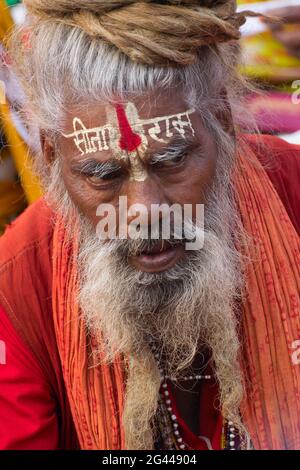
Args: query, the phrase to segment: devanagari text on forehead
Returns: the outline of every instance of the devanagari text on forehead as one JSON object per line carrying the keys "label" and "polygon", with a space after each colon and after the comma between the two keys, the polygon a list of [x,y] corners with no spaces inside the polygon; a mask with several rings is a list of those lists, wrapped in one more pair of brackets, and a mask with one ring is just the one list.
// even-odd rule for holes
{"label": "devanagari text on forehead", "polygon": [[[128,102],[125,109],[126,115],[131,128],[137,135],[141,137],[140,141],[143,146],[143,153],[145,153],[150,139],[157,142],[165,143],[177,133],[184,137],[188,131],[194,136],[195,132],[190,117],[195,111],[194,107],[183,112],[169,115],[156,117],[148,119],[139,119],[137,108],[132,102]],[[114,122],[108,122],[104,125],[99,127],[87,128],[79,117],[74,117],[73,122],[73,132],[69,134],[62,134],[66,138],[72,138],[76,147],[79,151],[81,156],[93,153],[110,150],[116,154],[124,153],[124,145],[122,146],[115,143],[120,142],[123,134],[118,123],[118,120],[115,114]],[[112,117],[112,112],[110,109],[106,116]]]}

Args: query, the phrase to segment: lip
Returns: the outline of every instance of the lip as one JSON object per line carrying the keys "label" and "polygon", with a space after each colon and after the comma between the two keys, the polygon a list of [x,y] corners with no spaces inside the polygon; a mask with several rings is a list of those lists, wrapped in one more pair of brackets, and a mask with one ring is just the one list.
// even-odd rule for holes
{"label": "lip", "polygon": [[137,269],[141,271],[152,273],[158,272],[162,272],[167,270],[174,266],[184,255],[184,248],[181,244],[176,246],[170,247],[166,250],[156,253],[145,253],[135,256],[131,256],[129,259],[130,264]]}

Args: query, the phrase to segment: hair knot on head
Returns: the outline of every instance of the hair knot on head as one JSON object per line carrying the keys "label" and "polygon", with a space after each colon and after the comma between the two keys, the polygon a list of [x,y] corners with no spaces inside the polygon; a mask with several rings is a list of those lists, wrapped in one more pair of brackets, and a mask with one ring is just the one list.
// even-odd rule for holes
{"label": "hair knot on head", "polygon": [[126,0],[62,0],[58,2],[54,0],[24,0],[27,9],[37,22],[46,20],[64,24],[81,30],[90,37],[101,40],[114,46],[126,55],[134,62],[151,65],[164,66],[185,66],[193,63],[196,59],[200,47],[239,39],[240,35],[239,28],[244,23],[249,12],[236,13],[236,0],[140,0],[136,1]]}

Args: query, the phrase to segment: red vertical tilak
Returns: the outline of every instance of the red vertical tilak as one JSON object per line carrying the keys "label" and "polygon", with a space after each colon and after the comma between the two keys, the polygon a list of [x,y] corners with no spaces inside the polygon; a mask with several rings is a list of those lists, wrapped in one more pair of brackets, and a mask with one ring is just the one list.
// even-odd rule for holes
{"label": "red vertical tilak", "polygon": [[126,115],[125,108],[120,104],[115,105],[121,137],[119,143],[120,149],[125,150],[131,152],[135,151],[140,145],[142,141],[140,136],[133,131]]}

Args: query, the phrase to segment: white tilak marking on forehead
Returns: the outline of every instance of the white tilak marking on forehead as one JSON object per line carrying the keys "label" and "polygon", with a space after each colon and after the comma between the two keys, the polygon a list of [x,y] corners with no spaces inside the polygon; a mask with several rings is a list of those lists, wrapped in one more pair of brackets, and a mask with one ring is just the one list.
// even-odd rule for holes
{"label": "white tilak marking on forehead", "polygon": [[[141,139],[141,143],[136,151],[131,152],[121,149],[119,144],[121,137],[118,120],[115,108],[111,106],[106,108],[107,119],[108,123],[103,126],[91,128],[86,128],[81,119],[76,116],[73,120],[73,132],[69,134],[61,134],[66,138],[73,138],[74,143],[80,152],[81,156],[102,151],[112,150],[115,157],[120,160],[125,160],[130,162],[131,170],[131,179],[137,181],[144,181],[147,177],[147,173],[142,160],[148,147],[149,138],[156,142],[167,143],[167,139],[174,136],[174,131],[184,137],[188,128],[195,136],[195,132],[189,116],[195,112],[194,108],[189,109],[181,113],[147,119],[140,119],[138,113],[136,106],[132,102],[128,102],[126,106],[126,116],[133,132],[139,135]],[[165,122],[165,131],[163,134],[160,125]]]}
{"label": "white tilak marking on forehead", "polygon": [[119,124],[116,111],[113,107],[107,107],[107,114],[108,122],[113,123],[114,129],[117,129],[117,137],[111,141],[111,148],[116,158],[119,159],[124,160],[130,163],[130,180],[140,182],[145,181],[148,175],[142,160],[145,154],[148,144],[144,129],[138,114],[137,109],[133,102],[128,102],[125,110],[127,119],[133,132],[140,136],[141,142],[137,150],[132,151],[122,150],[119,143],[121,138],[121,132],[119,128]]}

